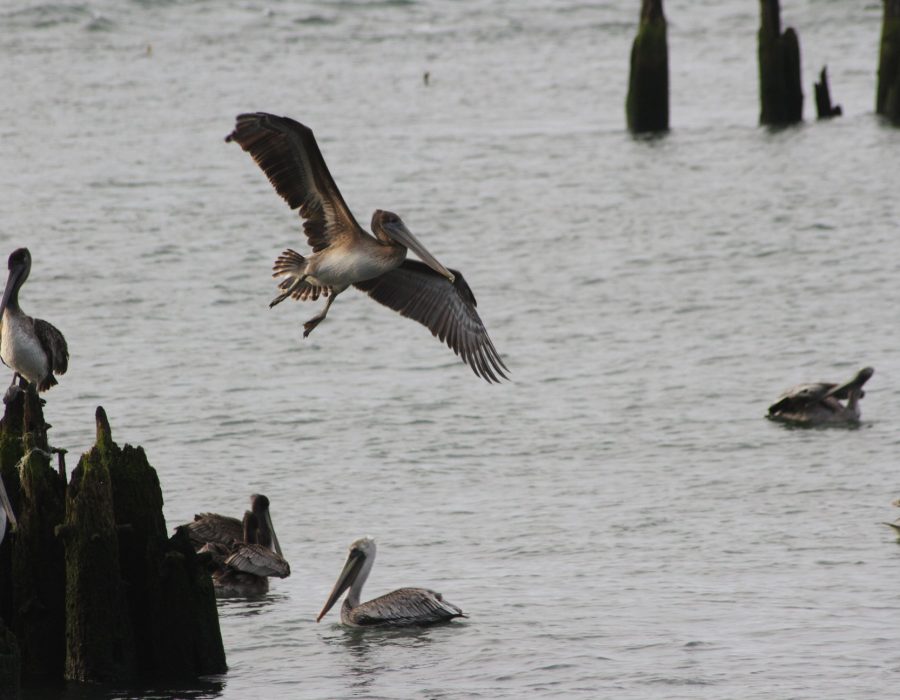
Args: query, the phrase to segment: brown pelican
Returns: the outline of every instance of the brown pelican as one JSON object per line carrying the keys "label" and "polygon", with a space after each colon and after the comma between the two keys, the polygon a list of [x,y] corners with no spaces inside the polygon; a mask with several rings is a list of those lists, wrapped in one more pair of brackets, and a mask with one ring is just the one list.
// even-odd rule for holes
{"label": "brown pelican", "polygon": [[219,544],[208,543],[201,551],[210,551],[213,560],[217,565],[213,575],[213,581],[217,596],[236,596],[265,594],[269,589],[268,577],[284,578],[290,575],[290,566],[282,556],[280,550],[275,551],[258,539],[260,528],[256,514],[247,511],[243,517],[243,542],[234,542],[229,548]]}
{"label": "brown pelican", "polygon": [[[477,312],[475,297],[461,274],[440,264],[393,212],[376,210],[370,223],[374,237],[361,228],[347,206],[332,177],[310,129],[291,119],[264,113],[238,115],[235,129],[225,140],[234,141],[250,153],[280,195],[303,217],[305,233],[313,252],[307,257],[288,249],[275,261],[273,277],[285,277],[279,286],[281,292],[269,305],[273,306],[290,297],[305,301],[327,295],[328,300],[323,310],[304,324],[304,338],[325,318],[336,297],[352,284],[380,303],[426,326],[489,383],[505,377],[506,367],[495,348]],[[407,250],[412,250],[423,262],[406,260]]]}
{"label": "brown pelican", "polygon": [[862,388],[875,371],[872,367],[864,367],[851,380],[839,385],[831,383],[816,383],[800,385],[789,390],[772,405],[768,408],[768,417],[774,420],[806,425],[851,424],[860,422],[859,400],[865,395]]}
{"label": "brown pelican", "polygon": [[243,595],[265,593],[268,589],[268,577],[275,576],[282,578],[290,576],[290,567],[284,558],[272,522],[269,510],[269,498],[260,494],[252,494],[251,499],[251,510],[244,513],[243,521],[213,513],[203,513],[195,516],[194,521],[184,526],[197,553],[209,553],[213,566],[213,580],[218,595]]}
{"label": "brown pelican", "polygon": [[13,380],[5,400],[9,399],[17,378],[21,377],[35,391],[44,391],[58,383],[53,374],[65,374],[67,369],[68,353],[66,340],[58,329],[44,320],[30,317],[21,310],[18,301],[18,292],[28,277],[31,267],[31,255],[27,248],[19,248],[10,255],[8,261],[9,275],[0,306],[0,359],[14,371]]}
{"label": "brown pelican", "polygon": [[376,551],[375,541],[367,536],[356,541],[350,546],[348,558],[325,605],[317,618],[318,623],[346,590],[350,589],[341,609],[341,623],[353,627],[384,626],[419,626],[449,621],[457,617],[467,617],[460,608],[444,600],[441,594],[427,589],[417,588],[402,588],[364,603],[360,602],[361,591],[373,565]]}

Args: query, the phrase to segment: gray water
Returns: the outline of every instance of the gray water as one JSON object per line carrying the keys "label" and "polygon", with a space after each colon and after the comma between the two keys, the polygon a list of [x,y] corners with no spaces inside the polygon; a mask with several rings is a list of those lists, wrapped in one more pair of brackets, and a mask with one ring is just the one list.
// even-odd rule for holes
{"label": "gray water", "polygon": [[[21,305],[64,331],[71,351],[70,371],[46,397],[53,442],[76,455],[93,444],[93,408],[105,406],[117,441],[143,445],[160,476],[171,528],[203,509],[240,515],[253,491],[270,495],[275,526],[294,572],[261,600],[219,603],[229,673],[176,693],[228,698],[452,697],[883,698],[897,691],[900,548],[882,521],[894,518],[900,433],[898,132],[873,115],[881,3],[850,0],[784,2],[783,20],[800,31],[807,123],[777,132],[757,127],[756,2],[668,2],[673,132],[659,139],[634,139],[623,129],[628,57],[639,9],[636,2],[360,0],[333,2],[119,0],[43,3],[25,0],[0,8],[0,249],[28,245],[35,262]],[[307,250],[298,222],[245,153],[223,140],[239,111],[287,114],[311,125],[346,200],[362,222],[378,207],[395,210],[443,263],[463,271],[514,381],[489,387],[420,327],[349,290],[308,340],[300,327],[322,304],[286,303],[269,311],[271,262],[285,247]],[[409,585],[433,587],[469,613],[470,619],[427,631],[357,634],[340,628],[337,611],[314,623],[352,540],[367,533],[380,545],[367,596]],[[875,366],[857,430],[791,430],[763,419],[767,406],[785,388],[802,381],[843,380],[864,364]],[[842,119],[813,121],[812,80],[826,61]]]}

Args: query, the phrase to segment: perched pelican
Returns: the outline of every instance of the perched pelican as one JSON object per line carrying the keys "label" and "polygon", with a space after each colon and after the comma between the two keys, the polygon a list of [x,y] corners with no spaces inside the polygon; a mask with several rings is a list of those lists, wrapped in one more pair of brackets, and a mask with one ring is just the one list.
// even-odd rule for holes
{"label": "perched pelican", "polygon": [[[238,115],[235,129],[225,140],[234,141],[250,153],[280,195],[303,217],[305,233],[313,252],[307,258],[289,248],[274,262],[274,277],[285,277],[278,287],[283,291],[269,304],[273,306],[290,297],[301,300],[329,297],[323,310],[304,324],[304,338],[325,318],[336,297],[352,284],[380,303],[428,327],[434,335],[449,346],[478,375],[493,383],[505,378],[506,367],[495,348],[477,312],[475,297],[461,274],[440,264],[394,213],[376,209],[371,221],[372,235],[362,229],[347,206],[332,177],[310,129],[293,120],[264,113]],[[423,262],[406,260],[407,250],[412,250]]]}
{"label": "perched pelican", "polygon": [[0,509],[0,544],[3,540],[6,532],[7,520],[11,525],[11,530],[15,530],[17,523],[16,517],[3,482],[2,477],[0,477],[0,505],[3,505]]}
{"label": "perched pelican", "polygon": [[356,541],[350,546],[348,558],[325,605],[317,618],[318,623],[346,590],[350,589],[341,609],[341,620],[343,624],[353,627],[382,626],[419,626],[449,621],[457,617],[467,617],[460,608],[444,600],[441,594],[427,589],[417,588],[402,588],[364,603],[360,602],[361,592],[375,559],[376,545],[373,539],[365,537]]}
{"label": "perched pelican", "polygon": [[28,277],[31,267],[31,255],[27,248],[19,248],[10,255],[8,261],[9,275],[0,306],[0,359],[14,371],[12,383],[4,400],[8,401],[18,376],[37,391],[44,391],[57,384],[54,374],[63,374],[67,371],[68,353],[66,340],[58,329],[44,320],[30,317],[19,307],[18,292]]}
{"label": "perched pelican", "polygon": [[831,383],[816,383],[800,385],[789,390],[772,405],[768,408],[768,417],[775,420],[805,425],[849,424],[858,423],[860,418],[859,400],[865,395],[862,388],[874,373],[874,368],[865,367],[846,383],[839,385]]}
{"label": "perched pelican", "polygon": [[282,578],[290,576],[290,566],[283,556],[272,522],[269,510],[269,498],[260,494],[252,494],[251,499],[251,511],[245,512],[242,522],[234,518],[213,513],[203,513],[195,516],[194,521],[184,526],[197,553],[209,553],[213,566],[213,581],[218,595],[248,595],[265,593],[268,589],[268,577],[275,576]]}

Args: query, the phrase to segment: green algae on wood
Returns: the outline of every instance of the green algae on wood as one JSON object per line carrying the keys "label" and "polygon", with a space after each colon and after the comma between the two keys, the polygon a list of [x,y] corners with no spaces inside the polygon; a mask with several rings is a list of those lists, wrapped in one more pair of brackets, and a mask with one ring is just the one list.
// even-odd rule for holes
{"label": "green algae on wood", "polygon": [[795,31],[791,27],[781,32],[779,0],[761,0],[761,23],[758,35],[758,51],[760,98],[761,105],[760,124],[767,125],[784,125],[802,121],[803,101],[799,39]]}
{"label": "green algae on wood", "polygon": [[11,579],[9,606],[2,613],[17,637],[24,678],[61,678],[64,660],[65,610],[65,585],[62,544],[56,536],[56,528],[63,518],[65,482],[51,466],[51,458],[40,400],[34,392],[26,391],[7,405],[3,438],[12,440],[16,425],[22,431],[19,438],[22,457],[12,468],[19,483],[7,478],[9,472],[6,460],[17,452],[8,444],[3,448],[3,466],[4,480],[17,513],[18,527],[11,539],[10,561]]}
{"label": "green algae on wood", "polygon": [[884,9],[879,61],[877,94],[876,99],[876,112],[890,120],[895,124],[900,125],[900,0],[884,0]]}
{"label": "green algae on wood", "polygon": [[629,86],[626,101],[626,114],[628,129],[635,133],[664,131],[669,129],[669,104],[667,27],[661,0],[642,0],[640,26],[632,46],[630,65]]}
{"label": "green algae on wood", "polygon": [[66,656],[65,677],[69,680],[100,682],[120,682],[136,677],[134,636],[125,598],[124,583],[120,574],[118,544],[108,463],[98,425],[97,445],[83,455],[73,472],[66,496],[66,517],[61,533],[65,541],[66,585]]}

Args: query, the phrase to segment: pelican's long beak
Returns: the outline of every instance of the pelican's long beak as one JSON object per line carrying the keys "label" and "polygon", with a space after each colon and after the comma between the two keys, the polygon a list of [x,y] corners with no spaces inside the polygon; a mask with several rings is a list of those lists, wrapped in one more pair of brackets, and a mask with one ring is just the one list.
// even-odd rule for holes
{"label": "pelican's long beak", "polygon": [[10,270],[5,290],[3,294],[2,301],[0,301],[0,320],[2,317],[3,313],[7,307],[10,299],[17,288],[21,285],[21,281],[26,269],[24,266],[17,266]]}
{"label": "pelican's long beak", "polygon": [[264,516],[267,525],[271,536],[272,544],[274,550],[278,555],[283,557],[282,551],[279,544],[274,528],[269,511],[270,510],[266,509]]}
{"label": "pelican's long beak", "polygon": [[[13,532],[17,529],[17,520],[13,509],[1,477],[0,478],[0,503],[10,523],[10,531]],[[4,532],[0,531],[0,542],[3,538]]]}
{"label": "pelican's long beak", "polygon": [[390,236],[394,240],[413,252],[424,262],[436,272],[449,280],[452,284],[455,280],[455,276],[439,262],[434,257],[408,229],[401,221],[385,225],[384,229]]}
{"label": "pelican's long beak", "polygon": [[326,603],[316,619],[317,624],[333,606],[341,596],[353,583],[356,579],[365,561],[365,555],[360,551],[354,549],[350,553],[344,566],[332,590]]}

